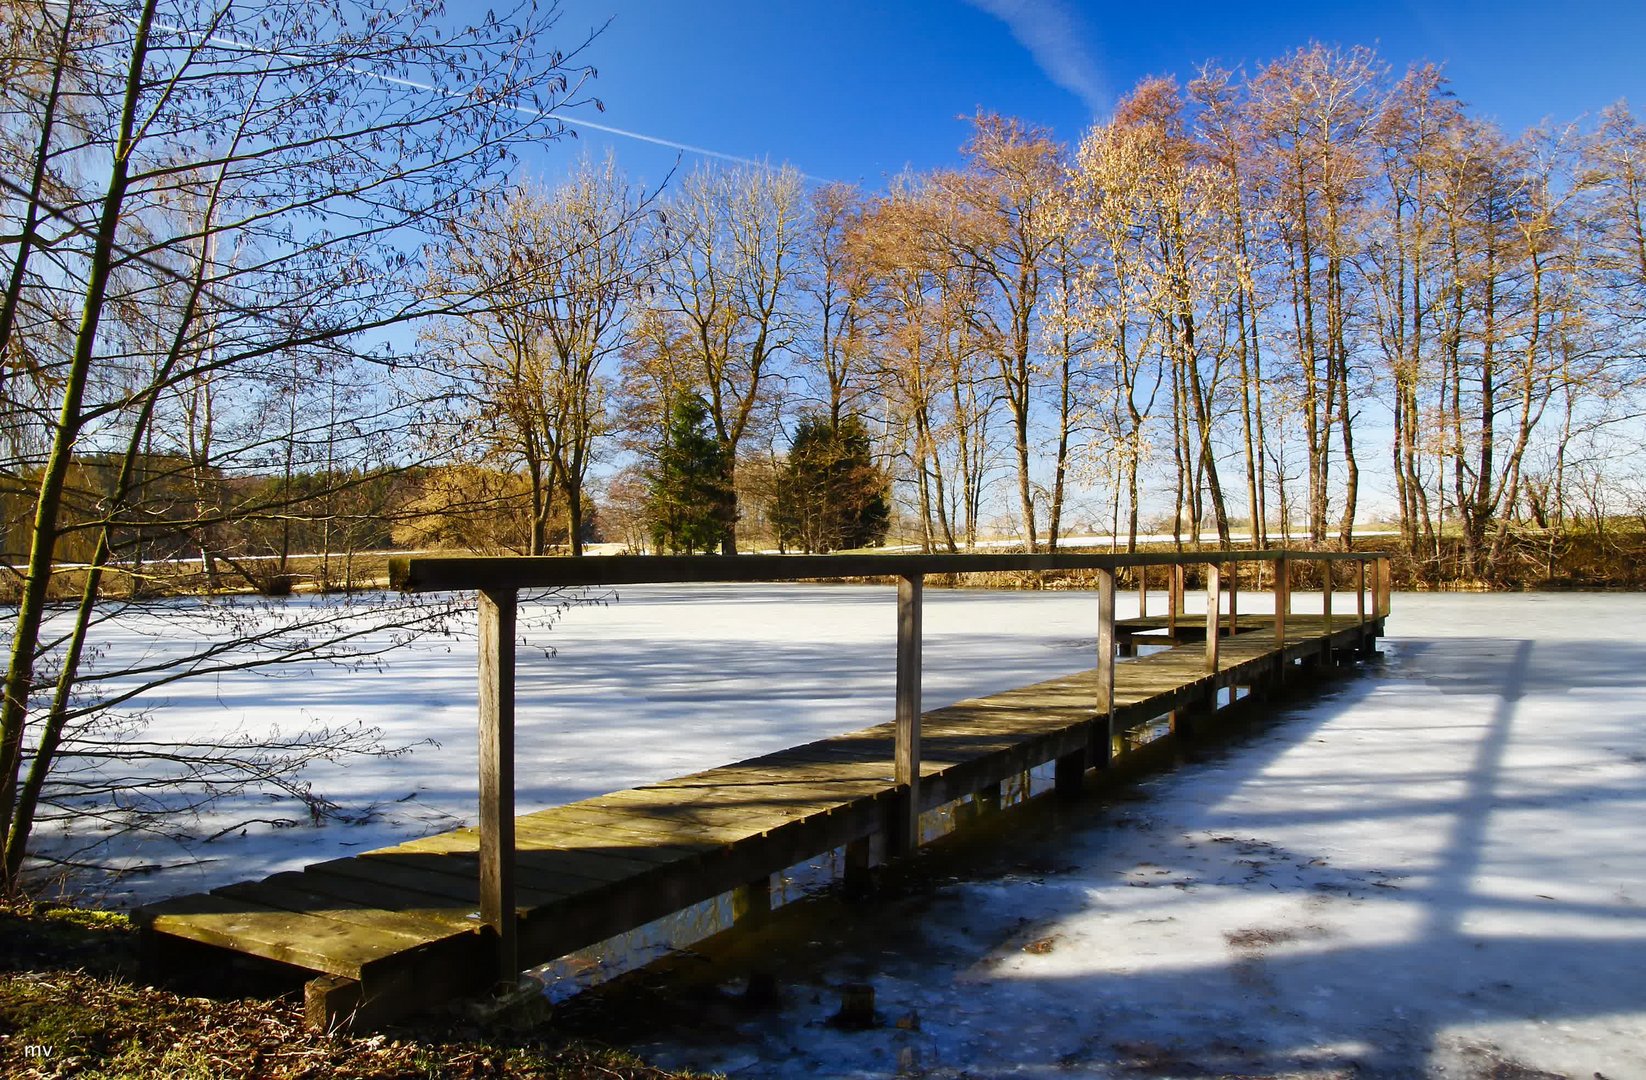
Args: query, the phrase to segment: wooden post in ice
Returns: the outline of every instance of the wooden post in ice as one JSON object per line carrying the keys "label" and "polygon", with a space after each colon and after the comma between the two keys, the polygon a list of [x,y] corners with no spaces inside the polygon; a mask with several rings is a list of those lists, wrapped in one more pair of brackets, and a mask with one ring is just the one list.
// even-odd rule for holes
{"label": "wooden post in ice", "polygon": [[1170,567],[1167,604],[1168,608],[1168,637],[1175,639],[1178,617],[1183,605],[1184,587],[1184,569],[1182,565],[1174,563]]}
{"label": "wooden post in ice", "polygon": [[1098,581],[1098,619],[1096,683],[1095,703],[1096,717],[1093,724],[1089,755],[1094,768],[1106,768],[1112,760],[1116,736],[1114,694],[1116,651],[1115,608],[1115,575],[1112,569],[1102,568],[1097,571]]}
{"label": "wooden post in ice", "polygon": [[1365,597],[1367,581],[1367,567],[1366,560],[1357,560],[1357,594],[1356,598],[1357,622],[1362,625],[1366,622],[1367,610]]}
{"label": "wooden post in ice", "polygon": [[1320,564],[1322,578],[1324,635],[1322,639],[1320,663],[1328,667],[1335,663],[1336,655],[1332,636],[1334,629],[1333,606],[1333,592],[1335,583],[1334,562],[1330,559],[1321,559]]}
{"label": "wooden post in ice", "polygon": [[1206,568],[1206,638],[1205,659],[1207,672],[1215,674],[1218,668],[1220,635],[1221,608],[1220,567],[1218,563],[1209,563]]}
{"label": "wooden post in ice", "polygon": [[912,852],[919,842],[920,784],[920,748],[923,574],[900,576],[898,583],[898,620],[895,719],[895,781],[904,788],[903,800],[895,808],[887,839],[889,850],[899,854]]}
{"label": "wooden post in ice", "polygon": [[1325,559],[1320,561],[1323,595],[1323,618],[1326,631],[1330,633],[1333,628],[1333,611],[1334,565],[1331,559]]}
{"label": "wooden post in ice", "polygon": [[497,933],[497,980],[513,986],[519,975],[515,895],[514,734],[515,646],[518,591],[512,589],[480,590],[478,599],[479,703],[479,886],[481,920]]}
{"label": "wooden post in ice", "polygon": [[1290,563],[1285,556],[1275,558],[1273,570],[1273,599],[1274,617],[1273,632],[1276,647],[1279,651],[1279,671],[1284,675],[1288,665],[1285,654],[1287,617],[1290,612]]}

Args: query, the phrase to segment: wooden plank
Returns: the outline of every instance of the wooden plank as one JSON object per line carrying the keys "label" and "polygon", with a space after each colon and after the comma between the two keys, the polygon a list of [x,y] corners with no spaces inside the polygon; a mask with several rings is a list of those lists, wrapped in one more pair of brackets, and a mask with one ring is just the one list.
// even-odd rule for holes
{"label": "wooden plank", "polygon": [[[590,585],[665,583],[789,581],[941,574],[1114,569],[1125,567],[1197,565],[1208,560],[1199,552],[1108,554],[1064,552],[1031,554],[791,555],[688,556],[632,555],[565,557],[539,556],[393,558],[388,562],[392,587],[417,592],[472,590],[487,591]],[[1223,561],[1269,561],[1284,553],[1321,562],[1356,558],[1358,553],[1328,552],[1287,552],[1277,549],[1217,555]]]}
{"label": "wooden plank", "polygon": [[357,904],[370,910],[411,917],[427,925],[438,927],[448,933],[477,931],[481,928],[473,904],[445,903],[398,887],[324,874],[311,874],[304,870],[276,874],[258,884],[274,884],[284,889],[315,896],[327,901]]}
{"label": "wooden plank", "polygon": [[269,907],[252,901],[215,895],[196,895],[168,901],[153,908],[147,920],[153,931],[226,948],[312,970],[356,979],[367,963],[424,945],[428,939]]}
{"label": "wooden plank", "polygon": [[521,837],[539,820],[553,829],[558,842],[569,848],[594,849],[642,862],[670,864],[701,855],[708,846],[669,843],[647,835],[635,835],[608,817],[603,825],[597,825],[570,814],[561,814],[551,810],[519,819],[517,843],[522,843]]}
{"label": "wooden plank", "polygon": [[254,883],[242,883],[213,889],[211,893],[232,900],[250,901],[263,906],[309,915],[333,921],[391,931],[426,941],[441,940],[455,933],[475,933],[479,928],[472,922],[459,919],[447,921],[389,909],[355,898],[344,898],[321,893],[307,887],[308,881],[299,872],[285,872]]}
{"label": "wooden plank", "polygon": [[[540,834],[538,825],[517,824],[515,858],[518,866],[530,865],[542,872],[550,872],[594,885],[623,879],[652,870],[656,864],[593,851],[532,843]],[[448,833],[405,843],[384,852],[478,855],[478,848],[472,838]]]}

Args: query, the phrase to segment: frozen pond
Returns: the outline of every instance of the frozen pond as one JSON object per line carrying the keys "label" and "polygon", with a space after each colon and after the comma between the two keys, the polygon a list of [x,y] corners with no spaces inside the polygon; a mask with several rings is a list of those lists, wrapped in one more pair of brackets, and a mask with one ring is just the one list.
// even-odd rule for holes
{"label": "frozen pond", "polygon": [[[592,593],[548,623],[523,604],[517,679],[517,808],[521,813],[727,763],[890,719],[895,679],[895,589],[869,586],[774,585],[770,586],[651,586]],[[476,810],[476,660],[471,609],[454,620],[454,634],[430,634],[372,664],[350,668],[304,663],[183,680],[144,694],[127,705],[148,712],[148,739],[363,723],[381,729],[385,746],[413,746],[408,754],[310,767],[315,794],[336,803],[337,818],[315,828],[301,803],[255,796],[226,800],[205,815],[177,815],[167,836],[125,839],[104,854],[109,861],[146,869],[117,881],[107,899],[129,904],[252,878],[474,822]],[[927,590],[924,623],[924,702],[929,708],[1090,667],[1095,643],[1095,600],[1090,593],[957,591]],[[211,621],[172,610],[109,621],[98,629],[98,665],[107,671],[183,653],[219,631]],[[59,851],[77,847],[92,824],[80,821],[70,835],[44,836]],[[1121,594],[1120,614],[1136,613],[1136,594]],[[206,843],[200,840],[248,819],[254,823]],[[294,607],[323,609],[320,599],[299,598]]]}
{"label": "frozen pond", "polygon": [[[779,1012],[701,1025],[696,1037],[648,1047],[661,1060],[747,1076],[1202,1076],[1503,1076],[1646,1077],[1646,844],[1646,648],[1624,633],[1646,621],[1646,596],[1601,594],[1479,596],[1396,595],[1384,661],[1220,754],[1146,784],[1147,797],[1010,853],[1023,867],[943,883],[906,925],[878,926],[855,953],[850,927],[822,958],[795,965]],[[520,652],[519,806],[524,811],[726,762],[887,719],[893,694],[894,592],[867,586],[624,588],[617,603],[573,608],[554,626]],[[169,869],[125,878],[112,896],[133,901],[249,878],[474,819],[474,641],[463,636],[428,638],[376,669],[225,676],[174,685],[150,702],[156,732],[359,719],[381,727],[389,744],[439,740],[403,756],[312,769],[315,787],[361,823],[236,830],[210,843],[158,838],[116,854]],[[1090,593],[927,592],[925,697],[928,707],[1089,667],[1096,607]],[[841,982],[873,982],[886,1027],[850,1034],[827,1026]],[[238,802],[178,828],[205,837],[242,817],[302,817],[300,807]],[[166,649],[166,632],[134,622],[111,630],[106,655]],[[1121,593],[1121,616],[1135,612],[1135,596]]]}
{"label": "frozen pond", "polygon": [[[1061,824],[1001,855],[999,864],[941,885],[862,928],[816,933],[810,956],[786,970],[781,1011],[758,1019],[708,1011],[692,1036],[641,1048],[662,1062],[722,1070],[733,1076],[1169,1076],[1635,1078],[1646,1076],[1646,857],[1646,648],[1618,634],[1646,618],[1646,597],[1612,595],[1428,596],[1396,596],[1385,662],[1221,752],[1145,784],[1146,799],[1092,812],[1090,823]],[[828,1025],[843,983],[872,983],[885,1027],[849,1034]]]}

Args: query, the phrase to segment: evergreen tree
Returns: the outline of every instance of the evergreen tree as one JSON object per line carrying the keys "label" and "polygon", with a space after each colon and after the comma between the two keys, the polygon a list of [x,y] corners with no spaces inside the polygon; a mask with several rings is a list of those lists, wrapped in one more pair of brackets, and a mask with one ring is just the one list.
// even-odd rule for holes
{"label": "evergreen tree", "polygon": [[890,523],[889,484],[885,475],[872,461],[869,435],[857,418],[849,415],[833,426],[826,416],[812,415],[801,418],[786,463],[780,475],[773,518],[784,546],[794,546],[811,553],[878,545],[884,541]]}
{"label": "evergreen tree", "polygon": [[708,406],[701,397],[692,393],[674,402],[661,446],[656,453],[653,468],[648,472],[650,533],[655,550],[676,553],[714,553],[730,535],[736,512],[731,479],[730,454],[711,428]]}

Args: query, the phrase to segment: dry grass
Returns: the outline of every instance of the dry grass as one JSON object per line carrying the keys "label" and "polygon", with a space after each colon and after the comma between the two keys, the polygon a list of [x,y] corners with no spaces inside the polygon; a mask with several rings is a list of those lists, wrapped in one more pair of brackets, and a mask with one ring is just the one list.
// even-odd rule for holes
{"label": "dry grass", "polygon": [[622,1052],[566,1038],[547,1025],[511,1029],[489,1028],[450,1017],[424,1018],[416,1028],[366,1035],[310,1032],[303,1027],[300,1001],[238,997],[192,997],[144,985],[136,976],[136,935],[124,917],[69,909],[15,906],[0,910],[0,1074],[9,1077],[91,1077],[269,1078],[275,1080],[345,1076],[363,1078],[435,1077],[465,1080],[482,1077],[579,1078],[590,1077],[661,1080],[680,1075],[653,1068]]}

